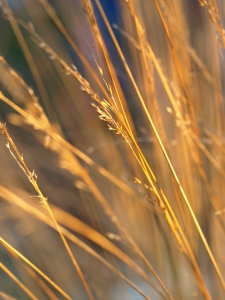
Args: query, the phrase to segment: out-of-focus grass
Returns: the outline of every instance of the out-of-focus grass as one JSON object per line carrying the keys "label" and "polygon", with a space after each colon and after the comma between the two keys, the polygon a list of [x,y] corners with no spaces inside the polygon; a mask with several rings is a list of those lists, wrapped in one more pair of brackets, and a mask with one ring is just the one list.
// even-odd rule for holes
{"label": "out-of-focus grass", "polygon": [[[8,141],[1,135],[0,178],[1,266],[0,297],[20,299],[61,299],[70,297],[74,299],[181,299],[224,299],[224,200],[224,65],[224,29],[225,4],[221,1],[97,1],[48,1],[42,0],[2,1],[0,24],[0,121],[7,124],[7,129],[22,157],[17,157],[23,166],[23,158],[29,170],[35,170],[36,177],[25,176],[4,144]],[[41,194],[36,195],[28,179],[35,181]],[[41,206],[40,199],[42,194],[47,198],[49,209]],[[78,264],[79,276],[71,261],[72,255]],[[28,263],[22,257],[34,264],[43,274]],[[53,286],[49,280],[53,281],[57,286]]]}

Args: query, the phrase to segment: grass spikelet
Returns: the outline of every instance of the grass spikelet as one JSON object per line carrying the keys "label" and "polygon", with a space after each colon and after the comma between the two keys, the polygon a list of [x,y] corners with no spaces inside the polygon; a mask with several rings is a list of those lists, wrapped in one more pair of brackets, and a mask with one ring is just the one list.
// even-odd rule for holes
{"label": "grass spikelet", "polygon": [[[94,298],[93,297],[90,291],[82,273],[78,264],[74,257],[70,248],[60,229],[60,228],[54,216],[48,203],[48,202],[47,198],[43,196],[42,192],[41,192],[37,183],[37,176],[34,171],[31,173],[26,165],[24,160],[13,141],[9,135],[5,124],[0,123],[0,129],[2,133],[3,134],[4,134],[9,143],[7,146],[10,152],[17,161],[17,162],[20,166],[27,176],[30,182],[33,186],[37,193],[40,200],[40,204],[44,206],[48,211],[52,219],[55,224],[61,238],[72,261],[78,273],[90,300]],[[16,154],[18,158],[18,161],[15,156],[11,150],[9,144],[11,145]]]}

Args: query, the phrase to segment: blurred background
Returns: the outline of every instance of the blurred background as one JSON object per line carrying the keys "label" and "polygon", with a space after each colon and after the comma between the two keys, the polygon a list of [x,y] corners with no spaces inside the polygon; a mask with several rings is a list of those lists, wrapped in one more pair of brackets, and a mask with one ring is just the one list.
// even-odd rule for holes
{"label": "blurred background", "polygon": [[[109,130],[106,123],[99,119],[94,107],[89,105],[95,101],[82,90],[80,82],[64,67],[74,65],[101,99],[111,100],[107,86],[111,86],[114,99],[119,103],[102,49],[101,38],[108,52],[109,64],[113,70],[117,87],[137,143],[149,164],[160,187],[166,196],[181,226],[195,257],[211,299],[224,299],[225,292],[183,199],[178,190],[168,165],[151,127],[129,76],[106,26],[97,1],[59,0],[1,1],[0,30],[0,122],[6,123],[8,131],[30,170],[36,172],[39,188],[48,201],[58,223],[66,229],[65,236],[95,299],[143,299],[143,295],[134,290],[113,268],[117,270],[133,283],[150,299],[170,299],[151,271],[109,214],[104,203],[108,203],[119,220],[138,246],[174,299],[205,299],[189,261],[182,252],[171,230],[143,171],[121,135]],[[221,0],[213,1],[182,0],[132,1],[144,44],[148,68],[147,73],[141,52],[141,48],[130,1],[116,0],[100,0],[101,5],[163,143],[182,186],[223,276],[225,276],[224,244],[225,188],[224,155],[225,151],[224,120],[224,89],[225,85],[224,54],[225,2]],[[7,139],[0,134],[0,236],[32,262],[58,285],[73,299],[88,299],[87,294],[55,227],[50,221],[47,210],[40,205],[40,201],[28,179],[6,147]],[[65,299],[62,295],[18,258],[1,245],[0,250],[1,263],[6,267],[39,299]],[[0,299],[31,299],[0,267]],[[90,19],[89,6],[93,8],[95,19]],[[102,37],[96,36],[95,20]],[[180,111],[182,119],[174,108]],[[174,58],[174,50],[179,63]]]}

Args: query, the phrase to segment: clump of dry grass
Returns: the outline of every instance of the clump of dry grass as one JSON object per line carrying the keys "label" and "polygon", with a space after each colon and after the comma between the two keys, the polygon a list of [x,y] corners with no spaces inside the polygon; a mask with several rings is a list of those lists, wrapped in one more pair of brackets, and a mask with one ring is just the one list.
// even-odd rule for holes
{"label": "clump of dry grass", "polygon": [[[191,38],[194,29],[188,23],[187,8],[193,9],[193,4],[176,1],[155,1],[148,8],[144,2],[138,4],[131,0],[118,4],[124,27],[114,26],[122,36],[123,42],[119,43],[99,0],[81,0],[86,23],[71,9],[79,28],[74,39],[51,5],[46,0],[38,0],[36,8],[40,15],[46,12],[80,60],[74,65],[57,33],[55,45],[53,39],[47,41],[39,23],[27,23],[9,7],[7,1],[1,1],[3,14],[10,24],[30,69],[39,92],[41,102],[23,78],[10,67],[4,58],[0,56],[0,99],[18,114],[8,114],[8,121],[24,130],[32,127],[32,133],[50,153],[57,155],[59,173],[72,178],[71,187],[78,189],[84,208],[79,207],[80,203],[74,206],[91,225],[81,221],[66,210],[48,204],[37,183],[37,176],[29,171],[22,156],[9,135],[5,125],[0,122],[0,129],[7,139],[9,150],[35,189],[42,204],[48,211],[50,218],[35,206],[25,202],[18,196],[7,188],[0,186],[1,197],[30,214],[45,224],[57,230],[86,290],[86,295],[81,296],[75,291],[71,297],[88,297],[92,299],[114,299],[110,291],[115,282],[125,299],[130,299],[121,279],[146,299],[189,299],[196,296],[207,299],[222,299],[225,291],[223,260],[224,221],[221,217],[224,210],[223,196],[225,174],[223,168],[224,109],[222,80],[224,73],[219,64],[225,48],[223,22],[217,1],[199,1],[198,9],[206,5],[209,18],[203,22],[199,35],[201,43]],[[114,56],[118,56],[132,92],[127,92],[119,76],[117,61],[113,57],[102,32],[101,17],[115,48]],[[74,127],[81,131],[85,127],[85,144],[89,145],[89,149],[97,149],[98,141],[107,141],[97,156],[90,157],[90,150],[85,153],[85,147],[70,135],[69,129]],[[1,243],[24,261],[66,298],[70,297],[23,255],[1,238]],[[79,266],[67,239],[75,244],[90,255],[88,266],[79,268],[84,261],[78,254]],[[100,268],[96,280],[91,265],[94,257],[112,272],[106,288],[103,274],[104,270]],[[81,92],[91,98],[100,120],[106,122],[110,131],[118,135],[118,140],[98,122],[94,113],[86,104]],[[23,283],[2,263],[2,268],[32,299],[36,299],[29,286]],[[208,61],[196,54],[205,49],[201,44],[210,43],[212,73],[207,68]],[[33,274],[33,279],[48,298],[57,299],[44,282]],[[139,138],[141,132],[154,136],[152,145],[141,144]],[[151,287],[151,291],[140,288],[137,275]],[[135,177],[136,188],[131,181],[122,179],[121,172],[130,177]],[[149,27],[160,32],[163,41],[159,42],[153,31],[148,32]],[[48,85],[45,74],[51,75],[55,88]],[[25,0],[26,9],[35,20],[36,15]],[[90,133],[93,126],[99,132],[93,138]],[[85,242],[74,235],[73,230],[85,238]],[[76,39],[85,43],[86,48],[75,43]],[[120,262],[133,270],[125,272]],[[78,69],[81,61],[88,72]],[[46,62],[40,66],[35,62],[39,58]],[[65,274],[70,272],[66,264],[62,264]],[[208,25],[210,29],[210,41],[206,38]],[[34,42],[31,47],[27,33]],[[68,101],[63,103],[58,94]],[[92,50],[89,39],[95,43]],[[102,250],[94,249],[95,245],[100,246]],[[37,48],[41,49],[43,54],[37,53]],[[80,270],[85,268],[86,277]],[[145,11],[150,15],[146,19]],[[89,55],[90,63],[85,56]]]}

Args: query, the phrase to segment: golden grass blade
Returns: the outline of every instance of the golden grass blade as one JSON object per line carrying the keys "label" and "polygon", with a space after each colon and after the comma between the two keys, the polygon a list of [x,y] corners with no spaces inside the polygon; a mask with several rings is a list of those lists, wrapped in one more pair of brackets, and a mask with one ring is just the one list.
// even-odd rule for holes
{"label": "golden grass blade", "polygon": [[[145,158],[141,152],[140,151],[140,155],[142,158],[142,162],[147,165],[146,166],[143,170],[156,196],[158,201],[158,203],[163,212],[166,219],[170,228],[174,235],[175,239],[176,239],[182,253],[184,253],[190,264],[192,268],[198,282],[200,288],[202,292],[206,299],[211,299],[211,297],[204,282],[202,275],[193,253],[190,246],[180,225],[167,199],[162,190],[158,185],[153,173],[153,178],[156,185],[156,187],[152,181],[151,177],[149,176],[148,169],[152,175],[152,171],[146,161]],[[160,196],[160,194],[161,194],[166,205],[166,207],[164,204]],[[137,156],[135,156],[137,160],[138,160]],[[160,193],[159,195],[158,191],[159,189]],[[186,250],[184,247],[185,244]],[[142,164],[140,161],[140,165]],[[186,251],[187,248],[187,253]]]}
{"label": "golden grass blade", "polygon": [[[51,18],[55,24],[62,33],[78,55],[81,59],[84,64],[87,68],[90,73],[96,81],[104,93],[104,94],[107,98],[108,101],[111,102],[111,99],[109,95],[98,78],[89,64],[83,55],[79,50],[73,39],[71,38],[66,29],[58,17],[56,13],[50,4],[45,0],[38,0],[44,8],[47,13]],[[121,105],[125,107],[125,116],[127,116],[129,120],[129,124],[131,124],[132,131],[135,133],[135,128],[128,108],[121,88],[118,80],[112,63],[108,54],[107,55],[107,50],[104,44],[104,40],[101,38],[102,45],[104,48],[104,53],[109,69],[109,71],[112,77],[113,83],[115,80],[115,86],[116,92],[118,88],[118,92],[117,95],[120,102],[120,98],[122,100]],[[99,33],[100,35],[100,30]]]}
{"label": "golden grass blade", "polygon": [[[24,81],[7,63],[4,58],[0,56],[0,70],[2,74],[0,79],[5,89],[15,97],[22,92],[16,94],[16,90],[19,89],[19,85],[23,86],[30,96],[35,106],[38,100],[33,91]],[[126,184],[118,178],[116,177],[104,168],[98,164],[83,152],[69,143],[59,135],[64,147],[68,148],[71,151],[78,157],[91,167],[96,169],[99,173],[110,181],[126,193],[131,197],[136,196],[134,191]],[[20,115],[23,111],[26,113],[21,115],[27,119],[29,118],[29,114],[24,111],[25,110],[17,110],[18,106],[13,102],[8,99],[7,104],[14,108]],[[48,124],[49,123],[47,118],[42,110],[42,115]],[[11,88],[12,84],[16,88],[14,89]],[[18,84],[15,86],[15,79]],[[14,80],[10,80],[11,76]],[[3,101],[7,99],[4,97]],[[47,128],[46,133],[48,136]],[[20,99],[17,100],[20,101]]]}
{"label": "golden grass blade", "polygon": [[[96,191],[95,187],[93,191],[95,192],[98,198],[100,199],[101,197],[100,197],[100,194]],[[60,61],[61,64],[61,61],[59,60],[59,58],[57,58],[58,60]],[[66,69],[68,69],[68,67],[66,66]],[[78,80],[80,80],[80,78],[78,77]],[[89,181],[89,184],[92,183]],[[81,80],[81,82],[83,81]],[[88,92],[90,94],[90,92]],[[142,160],[143,160],[143,157]],[[153,125],[154,126],[154,124]],[[164,149],[164,150],[166,150]],[[154,177],[154,175],[153,176]],[[103,201],[101,200],[101,201]],[[49,51],[49,50],[48,50]],[[55,55],[55,54],[54,55]],[[56,56],[55,56],[56,57]],[[85,85],[86,86],[86,85]],[[134,142],[135,143],[135,142]],[[140,153],[139,154],[140,154]],[[179,185],[178,185],[179,186]],[[100,198],[99,197],[100,197]],[[147,262],[146,263],[147,263]]]}
{"label": "golden grass blade", "polygon": [[218,163],[209,152],[204,145],[200,142],[198,134],[198,131],[195,119],[193,106],[188,96],[188,95],[184,82],[182,73],[177,54],[170,35],[169,30],[167,26],[160,8],[157,0],[155,0],[155,3],[162,22],[169,42],[173,55],[177,70],[182,84],[185,96],[187,98],[188,108],[189,114],[192,121],[192,125],[193,131],[192,136],[198,146],[203,152],[215,168],[219,171],[223,178],[224,180],[225,178],[225,174]]}
{"label": "golden grass blade", "polygon": [[[97,197],[102,197],[97,193]],[[95,193],[97,192],[94,187],[94,191]],[[172,223],[169,221],[169,224],[172,225]],[[23,115],[22,110],[20,108],[21,112]],[[154,175],[152,174],[154,179],[155,178]],[[92,182],[89,182],[89,184],[92,184]],[[173,232],[176,232],[172,228]],[[142,157],[142,161],[143,159],[146,160]],[[33,118],[30,116],[30,118]],[[145,161],[145,163],[148,163]],[[162,205],[162,208],[163,208],[163,205]],[[148,262],[145,261],[148,264]],[[140,150],[139,151],[141,153]],[[175,235],[177,237],[177,235]],[[178,239],[178,241],[180,240]],[[151,173],[152,173],[152,170]],[[34,121],[36,121],[34,120]],[[173,226],[172,227],[173,228]],[[144,259],[145,260],[145,258]],[[15,106],[15,105],[14,105]],[[25,113],[25,112],[24,112]],[[137,146],[138,147],[138,146]],[[86,179],[85,180],[86,180]],[[155,179],[154,180],[155,180]],[[101,199],[101,198],[100,198]],[[101,200],[102,201],[102,200]],[[169,220],[169,219],[168,220]],[[179,243],[179,242],[178,242]]]}
{"label": "golden grass blade", "polygon": [[[81,174],[84,181],[89,187],[92,192],[102,205],[107,212],[111,219],[123,233],[128,239],[129,243],[133,246],[135,250],[138,254],[145,262],[153,273],[155,277],[156,277],[160,284],[169,296],[169,293],[152,267],[139,248],[135,243],[128,232],[127,231],[118,219],[117,217],[99,190],[95,185],[93,181],[84,169]],[[19,111],[22,115],[26,115],[28,119],[33,120],[31,121],[35,124],[39,124],[38,123],[31,115],[29,115],[21,109],[22,108],[17,107],[17,111]],[[10,103],[10,102],[1,92],[0,94],[0,98],[6,102],[6,103]],[[15,108],[17,106],[11,102],[11,106]],[[78,79],[82,82],[83,80],[81,76],[79,76]],[[40,124],[41,128],[45,128],[46,125]],[[55,137],[57,134],[53,133],[51,134]],[[98,95],[94,94],[96,99],[97,96]],[[50,130],[49,127],[48,130]]]}
{"label": "golden grass blade", "polygon": [[[13,256],[17,263],[18,262],[20,265],[20,267],[21,267],[21,263],[22,265],[27,272],[33,279],[46,295],[52,300],[59,300],[59,299],[56,295],[51,289],[37,273],[30,267],[27,265],[21,262],[21,261],[17,255],[12,251],[9,250],[11,255]],[[9,229],[4,226],[2,229],[4,230],[4,233],[11,242],[11,244],[13,243],[15,244],[16,242],[14,237]],[[13,263],[19,275],[22,274],[20,275],[24,276],[23,271],[21,274],[21,268],[18,269],[18,264]],[[20,252],[21,252],[18,246],[17,250]],[[0,192],[0,198],[1,196],[1,191]],[[0,189],[1,190],[1,186]]]}
{"label": "golden grass blade", "polygon": [[[95,32],[95,35],[102,49],[108,69],[111,77],[116,94],[118,100],[120,104],[121,109],[130,133],[133,137],[133,134],[136,135],[136,133],[134,125],[128,109],[127,107],[126,100],[125,100],[118,80],[113,65],[111,61],[106,47],[98,26],[91,3],[89,0],[82,0],[85,7],[87,11],[90,21]],[[101,14],[104,18],[105,16],[101,7],[100,7],[98,2],[96,2],[97,5],[100,10]],[[111,98],[113,97],[111,89],[109,89],[109,93],[111,94]],[[108,26],[108,24],[105,19],[104,21]]]}
{"label": "golden grass blade", "polygon": [[34,278],[34,279],[40,287],[46,294],[51,300],[60,300],[55,294],[47,285],[32,269],[28,266],[25,266],[25,268],[32,278]]}
{"label": "golden grass blade", "polygon": [[[203,242],[210,258],[215,269],[222,286],[225,291],[225,283],[223,277],[214,257],[200,226],[196,217],[194,213],[186,195],[183,189],[175,171],[169,158],[160,138],[152,120],[141,95],[131,73],[127,64],[126,64],[128,72],[129,78],[131,75],[131,80],[134,85],[136,91],[143,108],[156,137],[159,144],[165,157],[171,171],[175,179],[180,191],[187,206],[189,210],[196,227]],[[122,62],[126,62],[124,57],[122,54]],[[136,14],[132,10],[131,14],[136,18],[134,14]],[[121,53],[123,52],[119,52],[119,54]]]}
{"label": "golden grass blade", "polygon": [[18,286],[33,300],[37,300],[36,296],[18,279],[12,272],[10,272],[8,268],[6,268],[0,261],[0,269],[1,267],[3,271],[16,283],[17,283]]}
{"label": "golden grass blade", "polygon": [[25,257],[19,252],[9,244],[1,237],[0,238],[0,243],[7,249],[13,252],[19,257],[34,270],[42,277],[51,285],[62,295],[66,298],[66,299],[71,300],[70,296],[67,294],[56,284],[46,275],[39,269],[33,264]]}
{"label": "golden grass blade", "polygon": [[215,144],[219,147],[220,147],[220,148],[225,155],[225,149],[224,144],[219,137],[214,134],[209,130],[208,129],[204,129],[204,131],[209,138],[212,139]]}
{"label": "golden grass blade", "polygon": [[[109,4],[96,0],[78,0],[53,3],[46,0],[39,0],[32,4],[27,0],[21,0],[21,7],[6,0],[0,0],[2,22],[5,26],[2,32],[2,52],[18,71],[14,71],[0,55],[0,65],[0,129],[4,132],[6,128],[3,122],[9,122],[16,127],[15,145],[9,136],[7,147],[37,192],[37,196],[29,197],[28,193],[17,187],[28,183],[14,173],[18,171],[9,167],[8,153],[2,152],[0,160],[2,164],[0,194],[4,235],[20,254],[18,243],[13,244],[14,236],[28,248],[27,240],[32,240],[32,246],[49,249],[38,253],[42,263],[47,261],[42,273],[52,272],[58,278],[57,267],[63,268],[66,275],[71,271],[58,258],[67,255],[63,260],[68,260],[67,252],[87,291],[74,290],[75,299],[83,291],[93,300],[81,270],[87,273],[88,283],[94,296],[100,300],[107,298],[131,298],[136,292],[145,299],[152,299],[156,293],[164,299],[181,299],[201,297],[207,300],[222,299],[225,292],[222,243],[225,231],[223,196],[225,191],[224,142],[223,56],[225,45],[221,5],[217,0],[199,0],[199,4],[187,0],[121,1]],[[30,281],[39,294],[55,300],[63,296],[56,291],[14,252],[5,246],[16,261],[15,266],[19,279],[26,284]],[[50,205],[37,184],[36,174],[30,172],[16,146],[21,149],[26,144],[38,174],[43,172],[42,186],[50,191],[52,199],[62,208]],[[107,123],[109,133],[87,104],[88,97],[91,101],[99,119]],[[45,93],[39,89],[40,101],[31,87],[33,80],[37,83],[34,89],[44,85]],[[42,100],[47,90],[47,103],[54,112],[57,118],[53,117]],[[44,235],[36,235],[41,224],[46,231]],[[79,254],[80,268],[73,254],[76,248]],[[11,183],[12,192],[3,187]],[[141,291],[143,283],[150,293]],[[50,252],[55,253],[51,260],[47,260]],[[73,288],[67,280],[63,279],[68,288]],[[49,240],[41,239],[52,232]],[[29,63],[34,75],[30,78]],[[116,28],[123,36],[113,31],[112,27]],[[43,160],[38,149],[44,152]],[[38,139],[37,147],[32,143]]]}
{"label": "golden grass blade", "polygon": [[178,72],[179,77],[184,93],[185,96],[187,100],[187,106],[189,115],[192,122],[192,126],[195,133],[196,134],[198,134],[198,131],[196,121],[195,119],[193,106],[189,96],[185,85],[181,68],[177,54],[177,53],[173,44],[171,36],[169,30],[165,21],[162,13],[157,0],[154,0],[161,20],[166,33],[167,38],[169,42],[174,59],[175,64]]}
{"label": "golden grass blade", "polygon": [[57,27],[65,37],[79,57],[84,65],[87,69],[88,71],[94,79],[102,91],[105,97],[110,101],[112,101],[111,100],[106,90],[96,74],[89,63],[86,59],[82,53],[79,49],[75,42],[70,36],[66,29],[58,17],[56,13],[52,7],[47,1],[43,0],[38,0],[41,4],[49,16],[53,21]]}
{"label": "golden grass blade", "polygon": [[216,13],[216,15],[219,27],[219,31],[222,38],[224,49],[225,47],[225,38],[223,30],[221,23],[218,9],[217,5],[216,0],[213,0],[214,5]]}
{"label": "golden grass blade", "polygon": [[[145,271],[138,266],[133,260],[106,238],[95,230],[78,219],[70,214],[55,206],[51,205],[52,210],[58,223],[62,224],[67,227],[73,230],[87,238],[95,243],[107,251],[112,254],[123,262],[139,275],[161,295],[165,300],[164,296],[154,283],[145,272]],[[23,210],[32,215],[39,220],[52,228],[56,230],[54,222],[49,217],[46,210],[40,211],[40,205],[33,203],[32,205],[4,187],[0,185],[0,196],[4,199]],[[137,291],[140,293],[140,290],[119,271],[114,267],[87,245],[63,227],[61,225],[60,228],[65,237],[80,247],[85,251],[97,259],[102,263],[114,273],[121,278]],[[145,299],[150,299],[145,295]]]}
{"label": "golden grass blade", "polygon": [[[56,116],[54,111],[51,106],[49,97],[37,67],[32,56],[24,38],[17,23],[15,19],[11,18],[9,19],[10,23],[23,52],[30,69],[34,79],[39,91],[45,107],[49,115],[49,116],[53,118],[53,120],[56,120]],[[12,12],[6,0],[4,0],[5,6],[9,11],[9,14],[13,13]]]}
{"label": "golden grass blade", "polygon": [[3,298],[0,300],[16,300],[16,299],[5,293],[0,291],[0,296]]}
{"label": "golden grass blade", "polygon": [[[209,199],[213,199],[210,202],[213,208],[213,211],[216,211],[214,203],[216,203],[216,199],[208,181],[207,177],[205,173],[204,169],[200,163],[199,158],[195,154],[195,150],[191,151],[192,154],[200,175],[205,186],[206,191],[209,196]],[[206,68],[205,66],[194,50],[190,46],[186,46],[187,51],[202,73],[202,74],[207,82],[212,84],[214,82],[213,78]],[[209,160],[220,173],[224,177],[223,172],[217,162],[212,156],[206,148],[200,141],[197,137],[195,139],[197,144]],[[120,28],[116,25],[112,26],[117,30],[133,44],[138,50],[142,51],[142,56],[144,56],[143,50],[139,45],[127,32]],[[209,130],[205,129],[205,133],[212,138],[212,139],[221,149],[225,153],[224,149],[221,145],[220,139],[215,137]],[[163,142],[168,153],[167,146],[166,138],[167,137],[163,138],[162,130],[161,129],[161,134]],[[188,141],[191,148],[194,149],[194,145],[191,146],[193,143],[191,139],[187,138]],[[159,65],[157,65],[157,61],[154,56],[153,52],[153,59],[158,67],[159,69]],[[142,41],[140,38],[140,44]],[[166,83],[166,79],[164,82]]]}
{"label": "golden grass blade", "polygon": [[[216,271],[220,281],[224,289],[225,289],[225,284],[221,273],[215,260],[210,248],[200,227],[198,222],[192,209],[185,193],[182,187],[174,169],[171,163],[167,153],[164,147],[160,138],[153,122],[147,109],[144,101],[140,93],[135,81],[129,68],[126,62],[125,58],[115,37],[111,29],[110,34],[112,39],[115,45],[118,52],[129,77],[132,83],[144,110],[155,135],[164,155],[171,171],[174,178],[180,191],[187,206],[189,210],[194,222],[203,242],[207,251]],[[135,20],[135,18],[136,18],[134,10],[132,10],[131,6],[129,1],[129,6],[131,10],[131,13]],[[97,4],[98,1],[99,0],[95,0]],[[179,114],[181,117],[180,113]]]}
{"label": "golden grass blade", "polygon": [[[6,126],[0,123],[0,129],[7,139],[9,144],[7,146],[9,150],[12,155],[16,160],[21,168],[24,172],[27,175],[28,179],[33,186],[36,191],[37,192],[40,199],[40,203],[46,208],[50,215],[54,223],[66,249],[76,269],[81,280],[90,300],[93,300],[93,297],[90,291],[85,279],[77,262],[66,240],[60,230],[60,228],[48,204],[47,198],[44,197],[38,186],[37,181],[37,176],[34,172],[34,170],[32,174],[26,165],[24,160],[22,156],[20,154],[16,146],[9,135]],[[17,158],[14,155],[10,149],[9,143],[11,145],[17,156]],[[19,160],[17,160],[18,157]]]}

